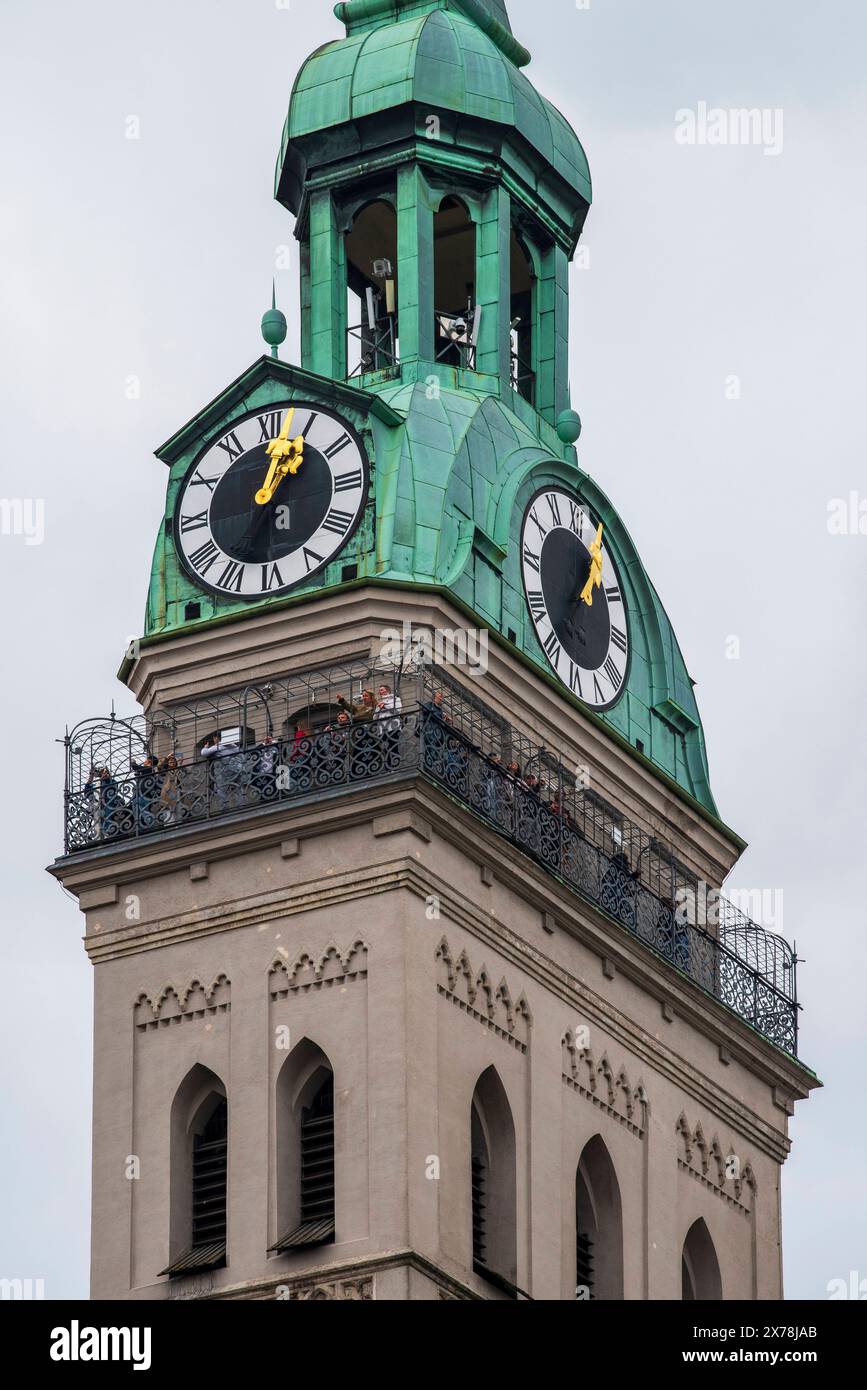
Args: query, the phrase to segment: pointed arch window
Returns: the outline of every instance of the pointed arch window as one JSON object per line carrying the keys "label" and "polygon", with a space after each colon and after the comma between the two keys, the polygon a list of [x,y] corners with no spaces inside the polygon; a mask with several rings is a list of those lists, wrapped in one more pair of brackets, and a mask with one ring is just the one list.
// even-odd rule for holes
{"label": "pointed arch window", "polygon": [[325,1053],[308,1039],[302,1039],[284,1063],[277,1083],[276,1108],[277,1227],[281,1234],[270,1250],[279,1252],[331,1243],[335,1238],[335,1116],[333,1071]]}
{"label": "pointed arch window", "polygon": [[722,1295],[720,1268],[712,1239],[704,1220],[699,1217],[690,1228],[683,1245],[681,1265],[682,1297],[683,1301],[721,1301]]}
{"label": "pointed arch window", "polygon": [[470,1121],[470,1211],[473,1269],[479,1275],[513,1297],[520,1293],[515,1284],[517,1271],[516,1208],[516,1150],[514,1122],[505,1090],[495,1069],[491,1066],[478,1081],[472,1098]]}
{"label": "pointed arch window", "polygon": [[172,1107],[170,1122],[170,1248],[173,1253],[171,1263],[159,1273],[175,1276],[215,1269],[226,1264],[227,1248],[228,1139],[229,1119],[226,1090],[217,1076],[207,1068],[197,1064],[188,1074],[177,1091]]}
{"label": "pointed arch window", "polygon": [[580,1157],[576,1174],[576,1299],[583,1300],[623,1300],[623,1239],[621,1198],[615,1171],[606,1146],[600,1135],[596,1135],[585,1146]]}

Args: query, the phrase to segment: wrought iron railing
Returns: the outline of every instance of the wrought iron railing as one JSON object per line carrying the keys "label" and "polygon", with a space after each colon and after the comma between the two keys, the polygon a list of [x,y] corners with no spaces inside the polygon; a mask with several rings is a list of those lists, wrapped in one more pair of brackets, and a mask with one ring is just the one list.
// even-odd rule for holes
{"label": "wrought iron railing", "polygon": [[178,705],[152,719],[86,721],[67,735],[66,851],[70,854],[172,832],[185,825],[267,810],[293,800],[341,794],[370,783],[419,775],[428,779],[583,898],[590,901],[781,1048],[794,1054],[797,1048],[796,958],[787,942],[753,922],[717,893],[708,893],[665,844],[628,820],[594,790],[589,770],[581,764],[570,771],[563,756],[540,747],[435,667],[388,674],[359,663]]}

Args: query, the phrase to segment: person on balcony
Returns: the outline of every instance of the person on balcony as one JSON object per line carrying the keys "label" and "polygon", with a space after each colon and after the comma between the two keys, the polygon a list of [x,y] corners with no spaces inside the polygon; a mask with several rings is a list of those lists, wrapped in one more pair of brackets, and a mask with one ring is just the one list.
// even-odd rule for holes
{"label": "person on balcony", "polygon": [[268,730],[255,753],[254,771],[252,777],[252,785],[259,801],[269,801],[275,798],[277,791],[277,771],[280,753],[279,745],[275,741],[270,731]]}
{"label": "person on balcony", "polygon": [[206,739],[201,749],[201,756],[206,759],[211,759],[212,783],[218,814],[228,809],[236,769],[234,762],[228,764],[225,760],[231,758],[239,753],[239,746],[236,741],[228,740],[224,744],[219,730]]}
{"label": "person on balcony", "polygon": [[158,770],[161,777],[160,800],[160,813],[159,817],[161,825],[171,825],[179,823],[184,817],[185,811],[182,794],[182,781],[181,764],[175,755],[171,754],[160,763]]}
{"label": "person on balcony", "polygon": [[402,702],[400,696],[393,692],[388,684],[384,683],[379,686],[378,700],[374,717],[374,731],[381,742],[382,756],[386,767],[392,770],[398,766],[400,761],[399,744],[402,721]]}
{"label": "person on balcony", "polygon": [[422,701],[420,707],[421,716],[416,731],[422,738],[424,768],[444,776],[445,768],[444,750],[446,745],[446,731],[445,726],[452,723],[451,718],[446,714],[443,703],[444,699],[442,690],[437,690],[431,699]]}
{"label": "person on balcony", "polygon": [[157,798],[157,782],[156,777],[157,759],[148,752],[142,762],[138,763],[134,760],[130,759],[130,767],[135,779],[135,790],[133,802],[133,810],[136,823],[140,831],[152,830],[156,824],[156,817],[153,810],[154,802]]}
{"label": "person on balcony", "polygon": [[362,691],[361,703],[353,704],[347,701],[345,697],[341,695],[337,697],[337,703],[341,710],[348,714],[353,724],[371,723],[376,713],[376,697],[372,689],[366,689]]}
{"label": "person on balcony", "polygon": [[320,741],[318,767],[317,771],[328,785],[346,780],[348,759],[350,754],[352,726],[351,718],[347,709],[341,709],[335,723],[327,726]]}

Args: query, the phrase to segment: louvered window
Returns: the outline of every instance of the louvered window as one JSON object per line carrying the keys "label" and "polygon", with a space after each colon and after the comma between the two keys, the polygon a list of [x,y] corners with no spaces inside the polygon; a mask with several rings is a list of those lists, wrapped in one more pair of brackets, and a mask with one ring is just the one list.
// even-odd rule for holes
{"label": "louvered window", "polygon": [[485,1266],[486,1258],[486,1240],[485,1236],[486,1218],[486,1189],[487,1167],[484,1157],[479,1154],[473,1154],[471,1162],[471,1182],[473,1261],[474,1266]]}
{"label": "louvered window", "polygon": [[334,1078],[330,1073],[308,1105],[302,1108],[300,1128],[300,1223],[271,1247],[272,1251],[280,1252],[332,1242],[335,1238]]}
{"label": "louvered window", "polygon": [[579,1231],[577,1235],[577,1278],[576,1283],[581,1297],[585,1298],[584,1289],[588,1290],[586,1295],[593,1299],[594,1276],[593,1243],[587,1234]]}
{"label": "louvered window", "polygon": [[334,1102],[333,1077],[329,1077],[320,1089],[309,1107],[305,1107],[302,1113],[301,1132],[301,1220],[315,1222],[328,1218],[333,1222],[335,1189],[334,1172]]}
{"label": "louvered window", "polygon": [[226,1239],[227,1134],[227,1106],[225,1100],[221,1100],[202,1133],[194,1137],[193,1160],[193,1249]]}
{"label": "louvered window", "polygon": [[193,1138],[191,1183],[192,1189],[192,1242],[168,1267],[159,1273],[174,1277],[225,1266],[227,1249],[227,1136],[228,1115],[226,1098],[220,1098],[203,1130]]}

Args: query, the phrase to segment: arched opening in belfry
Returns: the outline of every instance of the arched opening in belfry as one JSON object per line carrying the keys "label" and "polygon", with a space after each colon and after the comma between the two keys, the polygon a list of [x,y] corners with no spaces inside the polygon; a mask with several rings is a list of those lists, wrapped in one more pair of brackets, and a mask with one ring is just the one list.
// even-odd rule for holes
{"label": "arched opening in belfry", "polygon": [[576,1299],[609,1301],[623,1299],[623,1236],[621,1198],[616,1174],[605,1143],[597,1134],[585,1146],[579,1159],[576,1176]]}
{"label": "arched opening in belfry", "polygon": [[535,310],[535,275],[531,258],[513,228],[510,245],[510,351],[512,388],[532,405],[535,404],[535,375],[534,362],[535,340],[534,326]]}
{"label": "arched opening in belfry", "polygon": [[219,1267],[226,1263],[228,1150],[228,1108],[225,1088],[221,1080],[208,1068],[198,1063],[189,1071],[176,1092],[170,1113],[170,1210],[169,1215],[171,1264],[160,1273],[176,1276]]}
{"label": "arched opening in belfry", "polygon": [[332,1066],[326,1054],[308,1038],[303,1038],[294,1047],[280,1070],[275,1091],[275,1153],[277,1238],[272,1250],[285,1251],[311,1247],[333,1242],[335,1238],[335,1168],[334,1079]]}
{"label": "arched opening in belfry", "polygon": [[397,219],[394,207],[387,201],[380,199],[369,203],[357,213],[345,238],[347,285],[347,376],[395,368],[398,361],[397,293]]}
{"label": "arched opening in belfry", "polygon": [[690,1228],[683,1245],[681,1266],[682,1288],[682,1300],[687,1301],[720,1301],[722,1297],[721,1274],[713,1242],[704,1220],[699,1217]]}
{"label": "arched opening in belfry", "polygon": [[476,229],[467,207],[459,198],[449,196],[444,198],[434,217],[434,305],[436,359],[452,366],[475,369],[476,348],[481,313],[476,303]]}
{"label": "arched opening in belfry", "polygon": [[495,1069],[492,1065],[480,1077],[474,1092],[471,1107],[471,1213],[473,1269],[484,1277],[507,1281],[508,1286],[514,1286],[517,1272],[516,1144],[514,1123],[506,1092]]}

